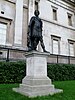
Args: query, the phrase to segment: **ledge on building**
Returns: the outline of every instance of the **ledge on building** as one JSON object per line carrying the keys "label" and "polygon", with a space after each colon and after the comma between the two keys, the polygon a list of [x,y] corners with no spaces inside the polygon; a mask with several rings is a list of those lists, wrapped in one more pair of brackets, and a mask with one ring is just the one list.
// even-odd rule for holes
{"label": "ledge on building", "polygon": [[61,0],[73,6],[75,6],[75,0]]}

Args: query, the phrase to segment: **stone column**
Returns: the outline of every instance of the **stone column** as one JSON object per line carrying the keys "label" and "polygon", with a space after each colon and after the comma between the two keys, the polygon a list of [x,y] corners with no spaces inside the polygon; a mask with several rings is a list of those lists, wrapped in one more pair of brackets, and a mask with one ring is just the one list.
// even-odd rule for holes
{"label": "stone column", "polygon": [[35,0],[29,0],[29,22],[31,18],[34,14],[35,6]]}
{"label": "stone column", "polygon": [[16,0],[16,12],[15,25],[15,34],[14,41],[14,45],[19,46],[23,45],[22,44],[22,28],[23,14],[23,0]]}

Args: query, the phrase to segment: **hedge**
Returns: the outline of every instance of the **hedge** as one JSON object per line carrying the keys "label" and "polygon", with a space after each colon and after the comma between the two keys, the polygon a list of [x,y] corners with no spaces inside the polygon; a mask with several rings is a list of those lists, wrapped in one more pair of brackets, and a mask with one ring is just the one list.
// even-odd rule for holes
{"label": "hedge", "polygon": [[22,79],[25,75],[26,71],[24,70],[26,69],[25,66],[25,62],[19,61],[21,62],[0,62],[0,83],[21,83]]}
{"label": "hedge", "polygon": [[48,65],[48,70],[47,68],[48,72],[48,76],[54,81],[54,80],[57,81],[62,81],[71,80],[75,80],[75,65],[69,64],[52,64]]}
{"label": "hedge", "polygon": [[[26,74],[26,65],[24,61],[23,62],[21,61],[17,62],[0,62],[0,83],[21,83],[22,81],[22,80]],[[54,81],[58,81],[71,80],[75,80],[75,65],[63,64],[48,64],[47,70],[48,72],[48,77],[49,77]]]}

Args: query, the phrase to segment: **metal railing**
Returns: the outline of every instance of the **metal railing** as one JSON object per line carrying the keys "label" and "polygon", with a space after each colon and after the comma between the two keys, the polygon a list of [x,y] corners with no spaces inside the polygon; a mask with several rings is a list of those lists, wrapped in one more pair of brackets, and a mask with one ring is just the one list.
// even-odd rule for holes
{"label": "metal railing", "polygon": [[[25,49],[21,48],[17,48],[11,47],[13,48],[7,47],[0,47],[0,60],[3,60],[7,62],[13,60],[11,61],[18,60],[25,60],[25,53],[28,51]],[[48,57],[47,61],[49,62],[47,63],[58,63],[71,64],[75,64],[75,57],[69,56],[60,55],[50,54]],[[4,52],[6,52],[6,56],[4,58],[3,53]],[[12,54],[12,55],[11,56],[11,54]],[[13,57],[13,55],[14,55],[14,56]]]}
{"label": "metal railing", "polygon": [[70,56],[60,55],[50,54],[50,56],[48,58],[48,63],[56,63],[69,64],[75,64],[75,57],[74,56]]}
{"label": "metal railing", "polygon": [[[0,47],[0,60],[6,60],[6,62],[10,61],[11,59],[14,60],[14,56],[13,58],[11,57],[10,56],[10,52],[21,53],[22,55],[26,53],[25,52],[28,50],[24,49],[17,48],[11,47],[13,48],[7,47]],[[2,56],[2,55],[5,50],[6,52],[6,57]],[[23,59],[21,58],[23,57],[19,58],[19,60]],[[16,59],[18,59],[17,56]]]}

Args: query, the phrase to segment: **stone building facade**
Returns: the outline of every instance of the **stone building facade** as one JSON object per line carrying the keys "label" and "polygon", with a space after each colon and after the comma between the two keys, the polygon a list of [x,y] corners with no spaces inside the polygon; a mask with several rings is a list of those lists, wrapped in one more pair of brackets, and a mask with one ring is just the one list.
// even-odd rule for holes
{"label": "stone building facade", "polygon": [[[48,51],[52,54],[58,55],[73,56],[74,58],[75,54],[75,1],[73,0],[0,0],[0,33],[1,31],[0,38],[0,46],[3,47],[17,48],[25,50],[27,49],[27,28],[30,19],[34,14],[35,9],[38,8],[40,12],[40,16],[38,16],[42,19],[43,23],[43,37],[45,46],[47,51]],[[39,43],[37,50],[38,49],[39,51],[43,51]],[[17,57],[17,54],[11,52],[10,55],[11,56],[15,57],[15,54]]]}
{"label": "stone building facade", "polygon": [[[0,0],[0,47],[10,48],[14,48],[14,49],[18,48],[19,49],[24,49],[22,50],[26,49],[27,39],[27,34],[28,18],[28,0]],[[16,52],[11,51],[9,55],[11,58],[18,57],[20,58],[21,56],[21,54]],[[7,50],[0,50],[0,56],[6,58],[7,56]]]}

